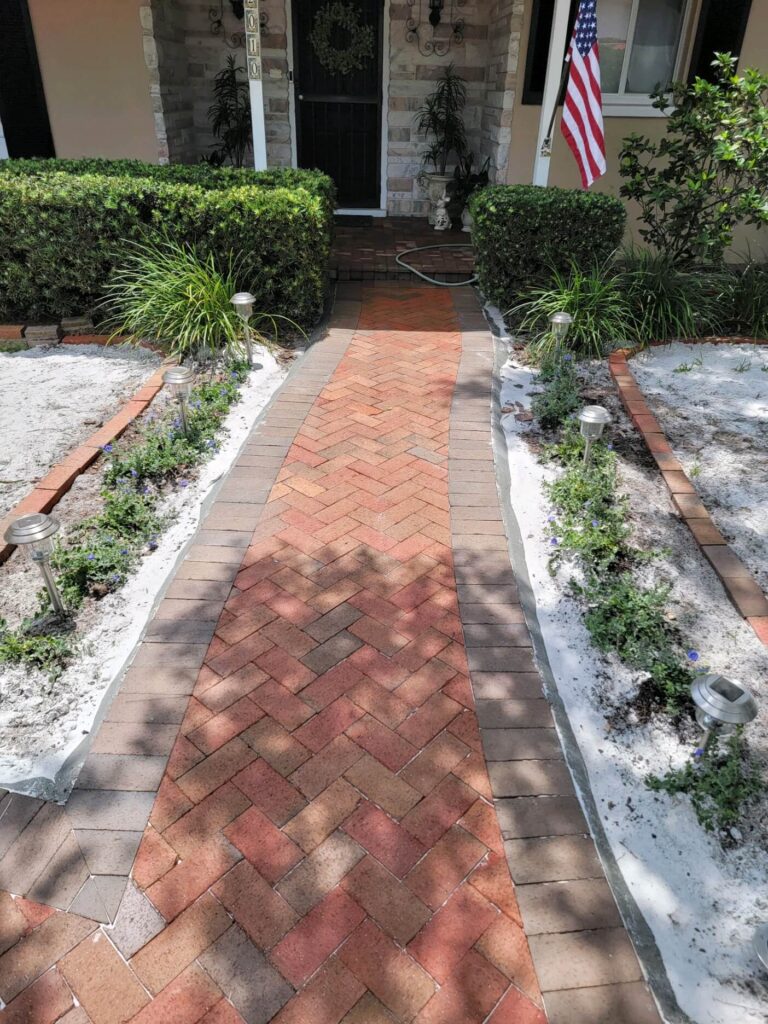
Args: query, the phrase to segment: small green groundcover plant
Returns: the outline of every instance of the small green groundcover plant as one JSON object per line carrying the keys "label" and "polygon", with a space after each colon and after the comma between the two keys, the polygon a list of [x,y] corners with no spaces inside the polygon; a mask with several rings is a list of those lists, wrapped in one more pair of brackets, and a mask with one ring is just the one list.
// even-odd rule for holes
{"label": "small green groundcover plant", "polygon": [[[552,572],[569,560],[581,568],[582,582],[571,584],[584,609],[584,623],[597,649],[614,655],[630,668],[645,675],[638,697],[642,696],[644,715],[664,713],[679,723],[691,717],[690,688],[700,655],[688,647],[667,611],[669,592],[665,586],[642,584],[635,571],[657,553],[640,551],[630,542],[628,499],[619,492],[616,455],[609,444],[595,446],[590,467],[583,467],[583,442],[576,421],[559,412],[560,436],[555,443],[545,446],[544,457],[559,464],[563,472],[547,488],[553,511],[549,518]],[[650,788],[670,793],[688,793],[702,827],[717,832],[724,843],[732,841],[729,830],[740,820],[759,787],[741,732],[730,738],[723,752],[713,740],[686,768],[647,780]],[[541,378],[545,388],[533,404],[546,414],[564,407],[560,392],[567,381],[568,405],[579,390],[571,354],[560,354],[565,369],[547,361]]]}
{"label": "small green groundcover plant", "polygon": [[[86,598],[100,599],[120,588],[145,555],[155,549],[164,523],[159,503],[171,488],[185,489],[195,468],[216,452],[222,419],[238,397],[249,370],[243,361],[234,361],[210,373],[210,378],[194,388],[189,400],[188,435],[173,410],[158,415],[147,414],[140,434],[133,440],[103,448],[108,461],[103,480],[102,511],[78,524],[58,546],[51,561],[68,611],[75,614]],[[53,627],[46,633],[39,633],[38,625],[50,612],[46,594],[42,593],[39,618],[14,630],[0,622],[0,662],[28,664],[56,677],[66,668],[76,649],[75,637]]]}

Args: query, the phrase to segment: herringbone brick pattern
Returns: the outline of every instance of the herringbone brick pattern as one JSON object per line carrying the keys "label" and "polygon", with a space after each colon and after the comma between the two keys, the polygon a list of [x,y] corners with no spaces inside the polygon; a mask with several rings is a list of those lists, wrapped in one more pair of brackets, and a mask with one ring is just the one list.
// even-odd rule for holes
{"label": "herringbone brick pattern", "polygon": [[[460,337],[450,297],[435,289],[388,287],[367,291],[359,325],[346,355],[300,428],[279,473],[211,642],[133,868],[135,910],[111,941],[87,919],[60,912],[33,923],[34,905],[11,901],[5,932],[28,931],[13,960],[4,959],[12,1001],[0,1017],[5,1022],[217,1024],[392,1024],[545,1024],[541,998],[510,879],[482,752],[468,674],[450,547],[447,454],[449,412],[460,352]],[[40,974],[41,948],[52,969]]]}

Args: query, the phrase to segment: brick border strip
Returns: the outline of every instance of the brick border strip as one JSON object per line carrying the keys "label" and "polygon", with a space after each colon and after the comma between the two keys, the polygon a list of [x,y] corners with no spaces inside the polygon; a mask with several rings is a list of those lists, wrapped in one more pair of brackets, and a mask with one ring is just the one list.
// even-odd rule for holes
{"label": "brick border strip", "polygon": [[[611,855],[589,787],[587,774],[546,660],[515,521],[504,492],[510,482],[498,429],[499,411],[493,338],[471,289],[457,289],[453,296],[462,335],[462,353],[450,420],[449,485],[455,572],[470,674],[492,790],[509,865],[550,1024],[593,1024],[597,1021],[619,1021],[623,1024],[660,1024],[660,1016],[645,981],[632,941],[640,952],[669,1021],[687,1021],[677,1007],[649,929],[633,902]],[[571,771],[582,795],[578,799]],[[632,942],[622,919],[631,926]]]}
{"label": "brick border strip", "polygon": [[[89,749],[75,787],[64,805],[0,790],[0,889],[103,924],[113,923],[127,886],[134,858],[152,810],[159,816],[168,811],[168,799],[159,787],[219,618],[286,455],[313,404],[347,350],[359,318],[360,302],[336,301],[331,321],[318,327],[319,339],[291,369],[256,423],[208,509],[125,672],[81,748],[70,760],[74,763]],[[180,603],[189,604],[190,612],[178,611]],[[134,907],[142,903],[134,889]]]}
{"label": "brick border strip", "polygon": [[[632,423],[642,436],[664,479],[675,507],[692,534],[699,548],[714,569],[733,605],[752,627],[759,640],[768,647],[768,599],[748,569],[726,541],[712,520],[696,488],[673,453],[672,448],[661,426],[648,405],[627,360],[643,349],[637,347],[613,351],[608,358],[609,369],[622,402]],[[699,343],[733,344],[742,343],[748,339],[701,339]],[[668,343],[654,342],[651,347],[660,347]],[[749,342],[768,346],[768,341]]]}
{"label": "brick border strip", "polygon": [[[91,466],[102,453],[103,446],[116,440],[138,416],[146,410],[163,386],[162,374],[167,367],[176,363],[176,359],[166,359],[161,366],[124,405],[120,411],[48,471],[27,495],[16,504],[0,522],[0,564],[4,563],[16,549],[2,540],[5,531],[12,521],[24,514],[51,511],[71,487],[75,479]],[[107,344],[108,335],[84,335],[62,340],[61,344]]]}

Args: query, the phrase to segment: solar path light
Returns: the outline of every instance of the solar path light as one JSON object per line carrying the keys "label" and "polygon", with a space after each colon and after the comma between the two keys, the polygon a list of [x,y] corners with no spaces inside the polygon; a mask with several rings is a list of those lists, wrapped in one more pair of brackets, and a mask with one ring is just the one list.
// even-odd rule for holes
{"label": "solar path light", "polygon": [[188,436],[189,430],[187,407],[188,400],[194,381],[194,373],[189,367],[177,366],[166,370],[163,375],[163,381],[179,404],[180,417],[184,434]]}
{"label": "solar path light", "polygon": [[38,512],[25,515],[15,520],[5,532],[5,539],[8,544],[21,547],[29,559],[39,566],[55,614],[62,619],[66,616],[66,610],[51,569],[50,561],[53,550],[53,538],[60,528],[58,520],[46,513]]}
{"label": "solar path light", "polygon": [[256,298],[249,292],[237,292],[230,300],[237,313],[243,321],[245,346],[247,354],[247,359],[249,366],[252,364],[252,347],[249,320],[253,313],[253,306]]}
{"label": "solar path light", "polygon": [[549,318],[550,328],[552,334],[559,343],[563,343],[573,322],[573,317],[567,312],[561,311],[553,313]]}
{"label": "solar path light", "polygon": [[606,426],[610,421],[610,416],[606,409],[600,406],[585,406],[578,415],[580,426],[580,432],[585,441],[584,455],[583,462],[586,467],[591,463],[592,444],[601,437]]}
{"label": "solar path light", "polygon": [[749,690],[739,684],[720,675],[709,674],[698,677],[691,687],[691,696],[696,707],[696,720],[704,731],[702,746],[706,747],[713,733],[725,734],[733,732],[736,728],[753,720],[757,714],[757,703]]}

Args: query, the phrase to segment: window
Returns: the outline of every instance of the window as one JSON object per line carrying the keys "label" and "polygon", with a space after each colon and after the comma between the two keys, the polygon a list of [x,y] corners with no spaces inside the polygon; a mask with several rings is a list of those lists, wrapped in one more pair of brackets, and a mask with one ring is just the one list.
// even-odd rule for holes
{"label": "window", "polygon": [[[599,0],[597,7],[601,72],[605,115],[646,115],[658,113],[650,107],[649,94],[657,85],[696,74],[709,78],[714,50],[723,50],[739,54],[751,5],[750,0],[701,0],[697,25],[689,24],[696,3],[692,0]],[[523,103],[539,105],[542,100],[554,6],[554,0],[535,0],[532,11],[524,80]],[[685,61],[685,40],[692,36],[694,40],[690,62]],[[572,0],[568,36],[569,40],[578,5],[577,0]]]}

